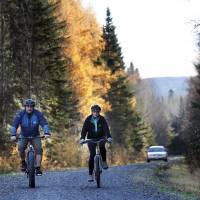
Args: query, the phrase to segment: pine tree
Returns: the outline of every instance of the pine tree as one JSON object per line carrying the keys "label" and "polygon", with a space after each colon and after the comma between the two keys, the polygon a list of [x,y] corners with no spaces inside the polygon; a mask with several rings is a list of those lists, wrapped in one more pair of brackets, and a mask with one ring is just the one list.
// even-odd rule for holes
{"label": "pine tree", "polygon": [[8,139],[8,134],[6,134],[8,128],[8,124],[12,117],[13,112],[16,108],[14,101],[13,95],[14,83],[13,79],[14,75],[13,70],[14,72],[14,67],[13,67],[11,54],[10,47],[10,35],[8,29],[9,29],[9,25],[8,21],[9,21],[7,13],[7,2],[5,1],[0,1],[0,149],[5,151]]}
{"label": "pine tree", "polygon": [[134,90],[134,86],[135,88],[136,86],[139,82],[140,80],[140,76],[138,68],[135,69],[135,68],[132,62],[131,61],[129,68],[127,70],[128,77],[131,89]]}
{"label": "pine tree", "polygon": [[[68,69],[71,64],[71,59],[64,54],[64,48],[66,45],[64,34],[67,28],[66,23],[62,21],[57,11],[60,4],[57,0],[52,1],[44,0],[5,0],[4,9],[0,14],[0,23],[6,26],[6,34],[1,34],[3,30],[1,25],[0,36],[4,36],[4,42],[0,44],[0,56],[4,58],[0,62],[0,69],[1,75],[0,80],[3,86],[0,92],[2,99],[0,99],[0,112],[4,113],[0,115],[0,135],[2,130],[8,136],[4,123],[6,117],[9,123],[13,115],[21,105],[20,100],[30,97],[35,99],[38,107],[46,114],[53,135],[51,143],[45,143],[45,156],[51,161],[52,155],[49,147],[54,148],[53,161],[59,159],[60,162],[65,162],[59,156],[60,153],[58,147],[70,133],[78,133],[74,131],[75,121],[78,121],[79,117],[77,110],[78,101],[72,88]],[[5,147],[10,150],[6,143]],[[1,144],[1,149],[4,147]],[[2,64],[4,60],[4,66]],[[2,6],[0,10],[2,11]]]}
{"label": "pine tree", "polygon": [[103,58],[106,62],[108,66],[112,73],[115,73],[119,71],[123,71],[125,68],[125,67],[122,55],[121,48],[118,42],[117,36],[115,32],[115,27],[113,24],[110,11],[108,7],[107,12],[106,20],[106,24],[103,28],[103,37],[105,41],[105,49],[102,56]]}
{"label": "pine tree", "polygon": [[199,63],[195,65],[195,67],[197,72],[197,76],[191,79],[189,92],[186,112],[187,114],[186,121],[183,121],[182,127],[183,126],[185,127],[183,135],[184,141],[185,142],[187,147],[186,154],[186,159],[191,166],[197,168],[195,167],[200,167],[200,65]]}
{"label": "pine tree", "polygon": [[133,158],[133,155],[136,155],[140,153],[144,153],[146,149],[149,145],[154,144],[154,140],[153,133],[152,129],[149,124],[144,121],[141,116],[137,111],[137,103],[136,99],[134,95],[134,87],[136,83],[140,80],[139,73],[138,69],[134,69],[132,62],[128,71],[130,72],[128,77],[125,71],[125,67],[121,50],[115,31],[115,27],[112,22],[111,14],[109,9],[107,9],[106,25],[103,28],[103,36],[105,43],[105,48],[102,54],[102,58],[107,66],[111,71],[112,75],[114,78],[111,82],[111,87],[108,93],[107,98],[111,105],[111,111],[106,113],[111,127],[111,131],[115,142],[121,147],[127,148],[126,149],[131,156],[129,159]]}
{"label": "pine tree", "polygon": [[180,98],[180,102],[178,116],[174,116],[172,120],[170,125],[173,133],[172,138],[168,147],[170,153],[179,155],[183,154],[182,155],[186,153],[186,145],[183,139],[183,130],[186,123],[186,110],[185,112],[186,107],[185,103],[185,99],[181,96]]}
{"label": "pine tree", "polygon": [[105,43],[105,48],[102,54],[102,57],[106,64],[109,69],[111,70],[112,74],[115,78],[111,83],[111,87],[108,93],[108,100],[111,105],[111,111],[107,113],[107,115],[111,127],[111,131],[115,142],[125,147],[127,146],[126,139],[130,134],[132,138],[136,130],[135,128],[134,128],[137,122],[137,117],[132,105],[133,94],[130,90],[129,85],[128,78],[125,72],[125,67],[120,46],[115,32],[115,28],[112,22],[111,14],[109,8],[107,10],[106,24],[103,29],[103,36]]}
{"label": "pine tree", "polygon": [[76,116],[76,99],[73,95],[72,89],[70,85],[68,74],[66,70],[66,65],[70,64],[70,60],[64,56],[63,51],[65,24],[65,22],[59,20],[59,17],[56,11],[59,5],[59,1],[55,1],[51,3],[47,0],[15,0],[7,2],[7,11],[9,18],[9,28],[11,44],[12,58],[15,69],[15,75],[14,79],[15,83],[15,89],[14,96],[23,98],[32,97],[37,99],[38,104],[47,115],[53,130],[59,132],[64,131],[68,125],[70,120]]}
{"label": "pine tree", "polygon": [[127,71],[128,75],[130,76],[134,75],[135,71],[135,69],[133,63],[134,62],[131,62],[129,67]]}
{"label": "pine tree", "polygon": [[[190,165],[192,170],[196,168],[200,168],[200,62],[198,58],[198,62],[195,63],[195,67],[197,74],[196,76],[191,78],[190,81],[189,89],[189,93],[187,97],[187,103],[186,112],[181,111],[180,115],[186,115],[185,120],[183,120],[181,126],[184,127],[183,132],[183,139],[186,145],[186,159],[187,161]],[[200,38],[200,34],[198,31],[198,39],[197,44],[199,48],[199,52],[200,50],[200,41],[199,43]],[[195,24],[195,28],[199,27],[200,24]]]}

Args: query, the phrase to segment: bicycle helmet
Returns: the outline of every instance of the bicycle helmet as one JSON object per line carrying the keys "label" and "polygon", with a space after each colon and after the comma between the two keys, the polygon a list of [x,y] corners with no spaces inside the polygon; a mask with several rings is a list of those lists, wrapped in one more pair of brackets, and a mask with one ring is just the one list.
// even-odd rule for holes
{"label": "bicycle helmet", "polygon": [[101,111],[101,107],[98,105],[94,105],[91,107],[91,111],[94,112],[100,112]]}
{"label": "bicycle helmet", "polygon": [[30,106],[34,107],[35,105],[35,101],[31,99],[26,99],[24,102],[24,106]]}

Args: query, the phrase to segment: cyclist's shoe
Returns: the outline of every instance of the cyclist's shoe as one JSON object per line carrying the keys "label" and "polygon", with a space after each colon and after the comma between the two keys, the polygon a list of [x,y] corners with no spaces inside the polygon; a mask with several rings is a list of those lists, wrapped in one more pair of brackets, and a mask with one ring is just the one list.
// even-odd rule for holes
{"label": "cyclist's shoe", "polygon": [[27,167],[27,165],[25,161],[22,161],[21,164],[21,171],[24,172],[26,171]]}
{"label": "cyclist's shoe", "polygon": [[93,175],[89,175],[88,178],[88,182],[93,182],[94,180]]}
{"label": "cyclist's shoe", "polygon": [[40,168],[41,167],[36,167],[35,170],[36,176],[42,176],[42,172]]}
{"label": "cyclist's shoe", "polygon": [[108,169],[108,165],[106,161],[104,162],[102,162],[102,168],[104,169]]}

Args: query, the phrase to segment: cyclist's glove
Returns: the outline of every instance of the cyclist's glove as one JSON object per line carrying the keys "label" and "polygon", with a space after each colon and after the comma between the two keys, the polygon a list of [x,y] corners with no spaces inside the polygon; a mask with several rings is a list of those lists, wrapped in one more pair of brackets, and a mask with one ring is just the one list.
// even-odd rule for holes
{"label": "cyclist's glove", "polygon": [[80,139],[79,143],[82,144],[83,144],[85,140],[84,139]]}
{"label": "cyclist's glove", "polygon": [[51,137],[52,136],[48,133],[45,133],[44,135],[45,139],[47,139]]}
{"label": "cyclist's glove", "polygon": [[112,138],[110,137],[108,137],[107,140],[109,143],[112,143]]}
{"label": "cyclist's glove", "polygon": [[10,139],[12,142],[16,141],[17,137],[16,139],[16,136],[11,136]]}

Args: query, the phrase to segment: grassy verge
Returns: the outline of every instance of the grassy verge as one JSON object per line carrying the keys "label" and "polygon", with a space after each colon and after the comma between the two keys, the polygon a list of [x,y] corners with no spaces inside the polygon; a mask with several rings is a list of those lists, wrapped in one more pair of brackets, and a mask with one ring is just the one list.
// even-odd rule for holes
{"label": "grassy verge", "polygon": [[[42,167],[44,171],[62,171],[72,169],[76,169],[88,166],[88,160],[89,154],[87,146],[80,146],[76,139],[77,138],[69,138],[65,141],[60,141],[60,143],[44,143],[43,147],[43,156]],[[139,162],[144,159],[144,155],[141,153],[138,157],[130,156],[127,150],[118,146],[114,147],[107,146],[107,159],[109,166],[116,165],[118,166],[128,164],[128,163]],[[20,159],[19,154],[17,148],[17,144],[6,154],[0,152],[0,175],[3,174],[20,172]]]}
{"label": "grassy verge", "polygon": [[160,190],[165,191],[165,190],[169,190],[178,193],[185,199],[199,200],[200,198],[200,170],[198,170],[192,174],[189,171],[187,165],[183,162],[174,162],[176,163],[165,164],[161,164],[154,168],[154,174],[153,178],[155,181],[159,186]]}

